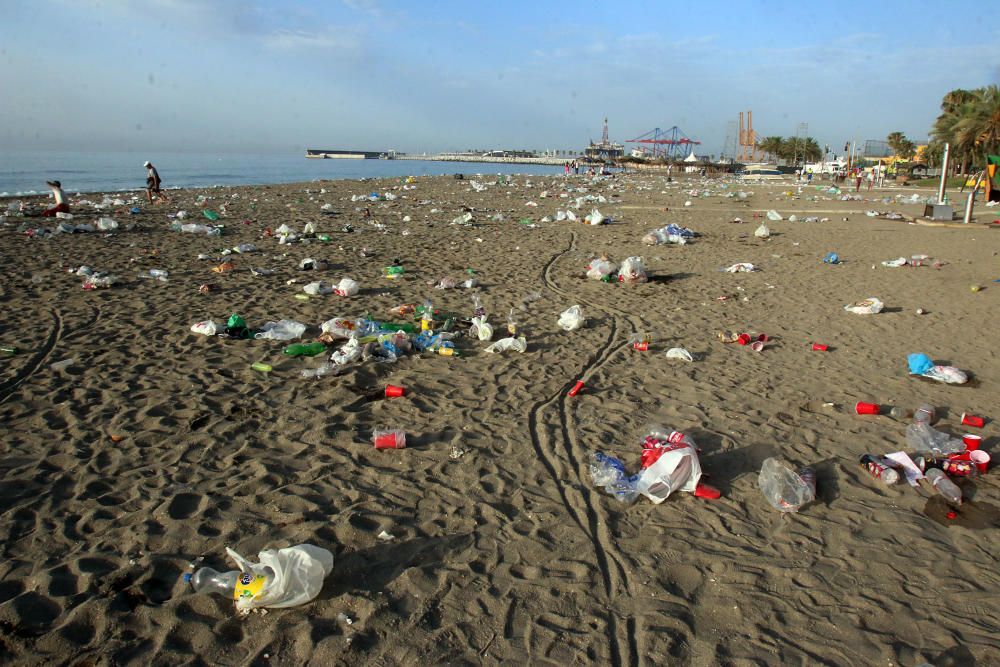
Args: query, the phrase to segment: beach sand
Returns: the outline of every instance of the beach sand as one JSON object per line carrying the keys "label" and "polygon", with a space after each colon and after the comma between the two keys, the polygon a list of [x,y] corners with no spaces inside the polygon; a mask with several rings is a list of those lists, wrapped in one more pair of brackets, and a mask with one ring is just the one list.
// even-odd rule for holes
{"label": "beach sand", "polygon": [[[841,200],[818,188],[691,179],[668,184],[661,174],[635,174],[596,182],[584,177],[520,177],[473,192],[469,179],[419,178],[405,191],[399,179],[173,191],[171,204],[113,207],[119,231],[31,239],[17,225],[46,221],[10,217],[0,229],[0,343],[22,349],[0,359],[0,421],[3,425],[0,498],[0,661],[28,665],[467,665],[919,665],[1000,665],[1000,578],[995,551],[1000,512],[996,475],[958,481],[967,499],[954,520],[928,487],[885,486],[857,464],[861,454],[906,450],[903,421],[852,413],[856,400],[913,408],[925,401],[937,406],[941,429],[960,435],[962,412],[986,416],[983,450],[995,449],[1000,359],[992,341],[1000,300],[997,231],[989,208],[968,228],[929,227],[863,215],[869,209],[919,215],[923,205]],[[323,360],[284,357],[282,341],[224,339],[193,334],[190,325],[239,313],[251,327],[287,317],[309,325],[307,340],[332,316],[387,316],[388,307],[431,299],[435,307],[472,315],[471,290],[432,288],[445,275],[463,281],[472,267],[498,339],[511,308],[527,337],[527,353],[486,354],[484,343],[463,337],[457,359],[424,353],[390,364],[356,363],[340,376],[300,377]],[[227,570],[226,545],[253,559],[261,549],[312,542],[335,553],[334,570],[317,599],[302,607],[237,616],[229,599],[193,593],[182,577],[193,562]],[[622,504],[591,484],[587,457],[598,450],[619,456],[636,471],[649,423],[685,432],[699,445],[705,480],[724,494],[714,502],[678,492],[663,503]],[[756,487],[761,463],[770,456],[817,469],[819,499],[793,515],[773,510]],[[640,285],[607,284],[583,276],[590,260],[604,253],[616,261],[641,255],[653,279]],[[906,354],[918,351],[972,373],[969,385],[949,386],[907,376]],[[226,234],[216,238],[170,231],[167,213],[223,208]],[[539,221],[586,195],[603,195],[610,225]],[[643,246],[641,236],[672,221],[701,233],[686,246]],[[358,296],[294,298],[311,279],[335,283],[347,275],[362,284]],[[332,241],[285,245],[260,233],[285,223],[299,232],[308,221]],[[260,253],[230,256],[237,270],[220,276],[197,255],[254,242]],[[88,292],[68,269],[84,265],[117,274],[123,284]],[[761,353],[716,340],[717,330],[764,332],[772,339]],[[406,450],[374,450],[370,432],[380,424],[406,429]],[[771,239],[756,239],[754,214],[773,209],[801,220],[770,223]],[[942,267],[884,268],[881,261],[922,253],[943,261]],[[577,303],[585,311],[585,327],[566,333],[555,325],[560,312]],[[851,315],[843,306],[874,295],[887,305],[878,316]],[[656,332],[649,352],[629,348],[630,333]],[[350,199],[373,191],[394,193],[399,199],[368,204]],[[906,188],[861,193],[866,199],[931,191]],[[761,270],[745,275],[720,271],[735,262],[751,262]],[[381,270],[397,257],[407,271],[391,282]],[[77,204],[74,224],[97,219],[92,206]],[[298,270],[307,256],[330,263],[319,273]],[[693,363],[664,358],[677,345],[696,356]],[[151,268],[170,271],[167,283],[136,277]],[[387,383],[407,387],[404,398],[382,398]],[[465,208],[475,209],[469,225],[450,224]],[[250,369],[258,360],[274,366],[267,374]],[[253,276],[250,267],[274,268],[271,276]],[[586,381],[582,393],[566,396],[577,379]],[[843,264],[820,261],[833,250]]]}

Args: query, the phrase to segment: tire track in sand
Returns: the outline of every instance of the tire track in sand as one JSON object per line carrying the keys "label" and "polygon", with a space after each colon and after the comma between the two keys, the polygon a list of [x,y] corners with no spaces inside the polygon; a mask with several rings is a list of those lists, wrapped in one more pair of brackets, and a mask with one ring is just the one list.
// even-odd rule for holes
{"label": "tire track in sand", "polygon": [[[639,648],[635,639],[639,629],[639,622],[630,610],[622,623],[619,617],[623,605],[615,603],[621,591],[629,600],[633,599],[632,586],[616,546],[594,506],[594,494],[580,474],[583,452],[569,423],[571,416],[567,406],[567,391],[573,383],[569,383],[552,396],[535,404],[529,412],[529,426],[532,443],[537,455],[552,477],[565,509],[592,543],[602,580],[608,607],[607,622],[612,655],[611,660],[616,667],[639,664]],[[614,354],[623,350],[625,345],[614,345],[620,325],[618,317],[612,317],[610,331],[606,342],[585,364],[578,377],[586,379],[602,368]],[[565,298],[571,295],[559,287],[552,276],[553,267],[560,258],[576,249],[576,235],[572,230],[569,247],[553,256],[543,267],[543,282],[553,292]],[[540,427],[544,421],[543,412],[554,403],[558,403],[559,430],[562,442],[559,448],[550,441],[546,429]],[[588,307],[614,313],[624,318],[634,331],[638,329],[633,318],[621,310],[583,301]],[[574,488],[566,485],[567,471],[580,483]]]}

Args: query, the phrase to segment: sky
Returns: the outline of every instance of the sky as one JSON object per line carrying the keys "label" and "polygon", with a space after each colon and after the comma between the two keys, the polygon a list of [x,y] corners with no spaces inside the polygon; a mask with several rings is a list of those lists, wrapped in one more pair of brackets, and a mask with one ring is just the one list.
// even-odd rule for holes
{"label": "sky", "polygon": [[725,1],[595,2],[308,0],[0,0],[0,150],[159,151],[282,153],[314,148],[418,152],[495,148],[579,150],[600,136],[607,116],[612,141],[625,142],[657,128],[679,127],[685,136],[702,142],[697,153],[720,155],[740,111],[752,110],[757,135],[794,136],[806,122],[808,135],[839,153],[847,140],[881,139],[896,130],[919,142],[925,140],[946,91],[1000,83],[1000,25],[985,20],[983,0],[830,2]]}

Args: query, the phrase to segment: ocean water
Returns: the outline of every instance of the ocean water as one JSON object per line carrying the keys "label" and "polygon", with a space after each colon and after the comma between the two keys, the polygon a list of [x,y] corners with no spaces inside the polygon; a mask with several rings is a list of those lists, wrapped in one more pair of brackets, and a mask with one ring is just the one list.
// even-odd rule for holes
{"label": "ocean water", "polygon": [[475,163],[403,160],[379,160],[305,159],[304,153],[255,155],[243,154],[185,153],[142,154],[131,152],[86,152],[0,151],[0,197],[47,193],[46,180],[59,180],[67,192],[129,191],[145,188],[146,169],[142,165],[147,159],[156,166],[165,188],[305,182],[321,179],[350,179],[455,174],[520,174],[541,175],[562,173],[562,167],[541,165]]}

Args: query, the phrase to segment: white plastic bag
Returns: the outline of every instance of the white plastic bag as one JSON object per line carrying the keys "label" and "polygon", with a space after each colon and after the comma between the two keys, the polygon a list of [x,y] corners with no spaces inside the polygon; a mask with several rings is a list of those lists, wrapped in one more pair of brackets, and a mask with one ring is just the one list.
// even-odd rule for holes
{"label": "white plastic bag", "polygon": [[756,267],[751,263],[737,263],[725,269],[725,272],[732,273],[748,272],[752,272],[756,271]]}
{"label": "white plastic bag", "polygon": [[766,224],[761,224],[754,232],[755,237],[759,238],[766,239],[770,237],[770,231]]}
{"label": "white plastic bag", "polygon": [[303,291],[307,294],[314,296],[324,294],[330,294],[333,290],[333,288],[323,281],[316,281],[303,286]]}
{"label": "white plastic bag", "polygon": [[565,331],[573,331],[580,328],[583,324],[585,320],[582,309],[579,305],[574,305],[562,313],[558,320],[558,326]]}
{"label": "white plastic bag", "polygon": [[206,321],[198,322],[191,326],[190,331],[207,336],[215,336],[219,327],[212,320],[208,320]]}
{"label": "white plastic bag", "polygon": [[261,328],[260,332],[256,333],[254,337],[258,339],[285,340],[289,340],[301,337],[306,329],[306,325],[292,320],[281,320],[276,322],[270,321],[264,324]]}
{"label": "white plastic bag", "polygon": [[615,272],[618,268],[616,264],[604,258],[599,258],[591,261],[586,274],[588,278],[599,280]]}
{"label": "white plastic bag", "polygon": [[97,228],[102,231],[109,231],[117,229],[119,226],[118,222],[111,218],[105,217],[100,217],[97,222]]}
{"label": "white plastic bag", "polygon": [[665,357],[669,359],[678,359],[690,362],[694,361],[693,357],[690,352],[683,348],[675,347],[667,350]]}
{"label": "white plastic bag", "polygon": [[648,278],[644,265],[640,257],[633,256],[625,259],[622,263],[619,273],[619,281],[628,283],[637,282],[646,282]]}
{"label": "white plastic bag", "polygon": [[590,225],[599,225],[603,224],[606,218],[600,212],[596,207],[592,211],[585,219]]}
{"label": "white plastic bag", "polygon": [[354,335],[358,326],[358,320],[343,318],[334,318],[321,324],[321,331],[340,338],[349,338]]}
{"label": "white plastic bag", "polygon": [[777,211],[772,209],[768,211],[766,215],[769,220],[774,221],[781,221],[783,218]]}
{"label": "white plastic bag", "polygon": [[270,581],[256,596],[237,599],[235,603],[238,611],[246,613],[255,608],[284,608],[302,605],[314,599],[322,589],[325,578],[332,572],[334,559],[331,551],[309,544],[304,544],[277,550],[270,549],[261,551],[258,555],[259,562],[254,564],[227,546],[226,552],[242,572],[271,577]]}
{"label": "white plastic bag", "polygon": [[354,361],[361,357],[361,350],[357,338],[352,337],[338,350],[331,355],[330,360],[337,365],[345,365]]}
{"label": "white plastic bag", "polygon": [[350,297],[358,294],[359,290],[359,284],[351,278],[343,278],[335,289],[334,291],[337,295],[345,297]]}
{"label": "white plastic bag", "polygon": [[471,321],[470,335],[476,337],[481,341],[487,341],[491,340],[494,332],[493,327],[487,321],[488,316],[484,316],[478,317],[473,317]]}
{"label": "white plastic bag", "polygon": [[876,314],[882,311],[884,304],[877,298],[871,297],[864,300],[845,305],[845,310],[857,314]]}
{"label": "white plastic bag", "polygon": [[686,437],[684,440],[667,445],[662,453],[654,463],[642,471],[636,485],[636,490],[657,504],[661,503],[674,491],[694,492],[702,473],[697,453]]}
{"label": "white plastic bag", "polygon": [[486,352],[497,353],[512,350],[521,353],[525,352],[527,347],[525,337],[522,336],[517,338],[509,337],[498,340],[490,346],[486,348]]}

